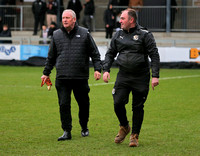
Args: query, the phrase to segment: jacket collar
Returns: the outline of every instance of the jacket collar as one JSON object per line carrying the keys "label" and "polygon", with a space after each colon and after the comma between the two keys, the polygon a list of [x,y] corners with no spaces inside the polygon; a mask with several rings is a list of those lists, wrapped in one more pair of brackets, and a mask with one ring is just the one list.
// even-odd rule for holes
{"label": "jacket collar", "polygon": [[132,33],[136,30],[138,29],[138,24],[136,23],[135,27],[129,29],[129,31],[125,30],[122,30],[126,33]]}

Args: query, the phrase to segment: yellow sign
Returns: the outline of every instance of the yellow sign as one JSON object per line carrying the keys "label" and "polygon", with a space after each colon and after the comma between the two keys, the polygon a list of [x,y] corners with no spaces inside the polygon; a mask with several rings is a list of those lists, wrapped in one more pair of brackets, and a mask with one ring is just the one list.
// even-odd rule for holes
{"label": "yellow sign", "polygon": [[196,59],[200,54],[200,50],[199,50],[196,48],[191,48],[190,51],[190,58],[192,59]]}

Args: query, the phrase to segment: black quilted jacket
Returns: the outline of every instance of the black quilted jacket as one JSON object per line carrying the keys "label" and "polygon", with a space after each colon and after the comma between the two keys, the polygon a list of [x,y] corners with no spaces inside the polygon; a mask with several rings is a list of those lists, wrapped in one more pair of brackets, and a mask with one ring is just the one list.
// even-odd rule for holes
{"label": "black quilted jacket", "polygon": [[48,76],[53,68],[54,64],[55,65],[57,74],[56,73],[56,78],[61,79],[88,79],[89,77],[89,58],[91,57],[94,66],[94,70],[97,71],[101,72],[101,66],[100,55],[97,47],[87,29],[84,28],[77,25],[75,25],[74,29],[68,34],[64,27],[55,31],[53,35],[49,49],[48,55],[43,73],[43,74]]}
{"label": "black quilted jacket", "polygon": [[149,58],[151,59],[152,75],[152,77],[156,77],[159,78],[159,66],[160,60],[158,50],[153,36],[152,33],[142,27],[138,25],[135,26],[137,27],[131,28],[128,33],[128,31],[122,30],[118,31],[114,36],[111,42],[110,48],[108,50],[106,54],[105,60],[103,64],[103,68],[104,72],[107,71],[109,72],[115,57],[117,56],[117,62],[119,66],[120,70],[130,73],[136,74],[140,74],[148,72],[150,68],[149,63]]}

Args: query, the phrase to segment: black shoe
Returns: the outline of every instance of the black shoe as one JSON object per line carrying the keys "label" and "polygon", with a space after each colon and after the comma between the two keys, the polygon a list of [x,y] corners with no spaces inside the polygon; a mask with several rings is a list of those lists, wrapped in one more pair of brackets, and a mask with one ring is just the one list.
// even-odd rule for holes
{"label": "black shoe", "polygon": [[59,140],[58,141],[71,140],[72,136],[71,138],[71,132],[64,131],[63,135],[57,139]]}
{"label": "black shoe", "polygon": [[87,129],[83,130],[81,132],[82,137],[90,136],[89,135],[89,130]]}
{"label": "black shoe", "polygon": [[36,36],[37,34],[38,33],[33,33],[33,36]]}

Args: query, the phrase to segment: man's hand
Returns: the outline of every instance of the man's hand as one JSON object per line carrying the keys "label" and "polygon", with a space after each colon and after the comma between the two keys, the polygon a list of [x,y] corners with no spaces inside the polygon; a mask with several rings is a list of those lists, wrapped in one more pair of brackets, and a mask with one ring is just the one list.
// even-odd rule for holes
{"label": "man's hand", "polygon": [[101,77],[101,73],[97,71],[95,71],[94,76],[95,80],[99,80]]}
{"label": "man's hand", "polygon": [[153,91],[155,86],[156,87],[158,84],[159,86],[159,79],[154,77],[153,79],[152,77],[152,87]]}
{"label": "man's hand", "polygon": [[51,89],[52,83],[49,77],[49,76],[44,75],[40,78],[42,79],[41,86],[42,87],[46,82],[46,85],[49,87],[47,87],[49,91]]}
{"label": "man's hand", "polygon": [[109,72],[105,72],[103,75],[103,79],[105,83],[108,83],[108,80],[110,80],[110,76]]}

